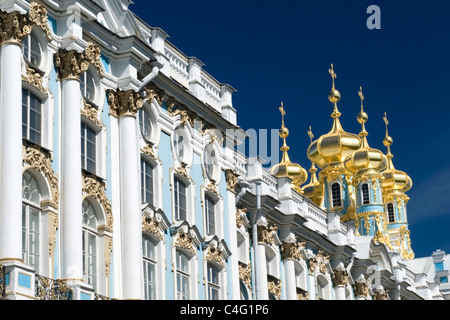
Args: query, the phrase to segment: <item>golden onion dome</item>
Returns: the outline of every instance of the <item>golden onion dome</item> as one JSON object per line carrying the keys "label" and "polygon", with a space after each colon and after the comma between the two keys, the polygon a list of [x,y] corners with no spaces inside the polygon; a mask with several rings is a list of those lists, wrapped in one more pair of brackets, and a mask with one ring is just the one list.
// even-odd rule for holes
{"label": "golden onion dome", "polygon": [[368,115],[363,109],[363,103],[364,97],[362,93],[362,89],[361,87],[358,93],[361,99],[361,111],[357,117],[358,122],[362,125],[362,129],[359,135],[361,138],[361,148],[353,152],[345,161],[345,166],[347,170],[354,174],[371,173],[379,173],[387,167],[387,161],[386,157],[380,150],[371,148],[368,143],[367,138],[368,133],[365,128],[365,124],[368,120]]}
{"label": "golden onion dome", "polygon": [[387,147],[387,166],[386,170],[381,173],[384,178],[382,182],[382,189],[388,191],[401,192],[403,193],[411,189],[412,185],[413,185],[412,180],[405,172],[395,169],[392,160],[394,156],[392,155],[390,147],[393,143],[393,139],[388,135],[388,125],[389,123],[387,119],[386,112],[383,119],[386,124],[386,136],[382,143]]}
{"label": "golden onion dome", "polygon": [[360,148],[361,140],[358,135],[345,132],[341,124],[339,119],[341,115],[337,107],[337,103],[341,97],[340,92],[335,87],[334,81],[337,76],[334,72],[332,63],[330,71],[329,72],[333,80],[332,89],[328,96],[329,101],[334,104],[334,110],[331,116],[333,119],[333,126],[330,132],[319,137],[316,141],[312,142],[308,148],[307,153],[308,158],[316,165],[320,168],[342,164],[348,156],[352,154],[356,150]]}
{"label": "golden onion dome", "polygon": [[289,131],[287,127],[284,126],[284,119],[285,111],[282,103],[279,109],[282,115],[282,124],[281,128],[279,132],[279,136],[283,139],[283,146],[279,149],[283,152],[282,154],[282,161],[271,168],[271,173],[275,175],[278,178],[284,177],[288,177],[292,179],[291,185],[293,189],[301,193],[302,193],[300,186],[302,184],[306,181],[308,176],[307,171],[298,164],[291,162],[288,153],[289,148],[286,143],[286,139],[289,135]]}
{"label": "golden onion dome", "polygon": [[[307,197],[317,205],[320,205],[322,198],[321,188],[321,184],[318,180],[316,175],[317,169],[314,164],[313,162],[309,171],[311,174],[310,182],[302,187],[303,193],[306,197]],[[312,131],[310,126],[309,128],[308,134],[310,137],[312,143],[313,136]]]}

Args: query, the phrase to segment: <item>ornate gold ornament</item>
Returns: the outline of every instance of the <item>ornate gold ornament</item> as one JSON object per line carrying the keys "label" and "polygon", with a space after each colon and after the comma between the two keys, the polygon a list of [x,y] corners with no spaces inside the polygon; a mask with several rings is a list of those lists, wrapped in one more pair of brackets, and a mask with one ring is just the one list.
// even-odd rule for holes
{"label": "ornate gold ornament", "polygon": [[381,288],[381,289],[376,290],[373,297],[375,301],[376,300],[389,300],[389,294],[388,296],[389,291]]}
{"label": "ornate gold ornament", "polygon": [[205,188],[205,191],[208,191],[213,193],[219,196],[220,196],[219,192],[215,183],[213,182],[215,181],[211,181]]}
{"label": "ornate gold ornament", "polygon": [[236,226],[239,228],[244,224],[243,219],[246,215],[247,211],[247,208],[243,208],[241,209],[237,209],[236,212]]}
{"label": "ornate gold ornament", "polygon": [[47,89],[43,86],[43,77],[35,70],[27,65],[25,65],[26,69],[26,75],[22,75],[22,80],[27,83],[33,86],[46,94],[48,93]]}
{"label": "ornate gold ornament", "polygon": [[297,292],[297,300],[301,300],[306,301],[304,300],[309,300],[309,293],[305,291],[306,292]]}
{"label": "ornate gold ornament", "polygon": [[329,256],[328,254],[324,254],[320,249],[317,254],[319,271],[323,274],[326,274],[327,272],[327,266],[329,262]]}
{"label": "ornate gold ornament", "polygon": [[319,260],[320,259],[316,256],[315,256],[308,259],[308,270],[310,275],[313,275],[314,273],[314,271],[318,264]]}
{"label": "ornate gold ornament", "polygon": [[47,22],[47,9],[43,6],[34,1],[32,1],[30,5],[30,10],[28,15],[24,15],[17,11],[13,11],[9,13],[2,10],[0,10],[0,44],[7,42],[11,42],[19,44],[23,41],[26,36],[31,33],[33,25],[36,25],[42,29],[46,35],[48,40],[52,40],[51,34]]}
{"label": "ornate gold ornament", "polygon": [[123,91],[119,89],[115,90],[110,89],[106,90],[109,104],[110,108],[110,114],[113,116],[118,118],[124,116],[135,116],[137,112],[143,105],[145,101],[136,91],[132,90]]}
{"label": "ornate gold ornament", "polygon": [[150,102],[152,102],[154,98],[160,106],[164,100],[165,92],[164,90],[160,89],[155,85],[153,83],[149,83],[144,89],[145,94],[146,96],[146,100]]}
{"label": "ornate gold ornament", "polygon": [[53,207],[57,208],[59,203],[59,196],[58,179],[55,174],[51,166],[51,158],[50,154],[35,146],[27,146],[22,146],[22,154],[23,162],[28,164],[35,170],[44,174],[48,181],[51,188],[52,196],[52,200],[54,203]]}
{"label": "ornate gold ornament", "polygon": [[277,231],[278,229],[275,225],[269,226],[259,225],[257,226],[258,232],[258,244],[262,244],[271,245],[274,243],[274,237],[273,233]]}
{"label": "ornate gold ornament", "polygon": [[38,4],[39,3],[32,1],[34,2],[31,2],[29,14],[29,19],[43,30],[47,37],[48,41],[52,40],[50,29],[47,22],[48,22],[47,11],[46,7]]}
{"label": "ornate gold ornament", "polygon": [[225,267],[225,264],[222,253],[218,248],[213,248],[215,247],[208,246],[206,253],[206,260],[209,261],[218,263],[220,266]]}
{"label": "ornate gold ornament", "polygon": [[81,109],[81,116],[82,116],[88,119],[94,123],[99,127],[102,128],[103,126],[102,122],[98,119],[98,109],[85,101],[83,99],[84,107],[85,108]]}
{"label": "ornate gold ornament", "polygon": [[64,49],[60,49],[55,55],[55,63],[58,73],[58,77],[60,81],[68,80],[70,79],[74,80],[78,80],[82,73],[88,70],[90,64],[96,66],[101,76],[105,75],[101,64],[100,57],[100,49],[98,45],[90,42],[89,41],[84,52],[78,52],[74,50],[69,51]]}
{"label": "ornate gold ornament", "polygon": [[251,283],[252,273],[250,265],[246,265],[241,262],[239,262],[239,277],[242,282],[247,286],[247,288],[251,290],[252,288]]}
{"label": "ornate gold ornament", "polygon": [[0,44],[8,42],[19,44],[25,39],[25,37],[31,33],[32,27],[33,22],[28,18],[24,15],[17,11],[13,11],[9,13],[2,10],[0,13]]}
{"label": "ornate gold ornament", "polygon": [[179,167],[175,169],[175,173],[176,173],[188,179],[189,179],[189,175],[187,171],[187,164],[183,163],[179,165]]}
{"label": "ornate gold ornament", "polygon": [[179,115],[181,120],[181,124],[184,126],[188,123],[190,124],[193,129],[195,123],[196,117],[196,113],[190,111],[187,107],[180,105],[175,108],[175,99],[174,101],[171,97],[168,102],[168,114],[172,117]]}
{"label": "ornate gold ornament", "polygon": [[333,284],[335,287],[342,286],[346,287],[349,283],[349,275],[346,269],[335,269],[333,273],[333,279],[332,277]]}
{"label": "ornate gold ornament", "polygon": [[91,42],[88,42],[86,47],[84,53],[86,57],[90,62],[92,64],[96,67],[101,77],[104,77],[104,69],[101,60],[101,51],[99,45],[96,44]]}
{"label": "ornate gold ornament", "polygon": [[225,175],[227,184],[227,190],[231,191],[232,193],[236,193],[236,187],[239,175],[237,174],[235,170],[230,169],[226,169],[225,171]]}
{"label": "ornate gold ornament", "polygon": [[281,254],[283,259],[286,260],[300,260],[301,258],[301,254],[305,247],[305,243],[303,242],[299,243],[283,242],[281,248]]}
{"label": "ornate gold ornament", "polygon": [[106,216],[106,230],[111,233],[113,229],[113,221],[112,208],[109,200],[106,195],[106,186],[104,182],[99,180],[95,176],[91,175],[84,175],[82,182],[82,191],[91,197],[98,200],[101,205],[102,206]]}
{"label": "ornate gold ornament", "polygon": [[369,293],[369,288],[367,283],[364,279],[364,281],[356,281],[354,285],[354,293],[356,297],[367,297],[367,296]]}
{"label": "ornate gold ornament", "polygon": [[196,251],[193,244],[193,240],[190,238],[188,234],[180,231],[178,231],[176,239],[174,245],[176,247],[189,250],[190,251],[194,254],[196,254]]}
{"label": "ornate gold ornament", "polygon": [[163,240],[163,236],[159,227],[159,224],[154,217],[150,217],[150,216],[144,214],[143,216],[142,214],[142,227],[143,231],[145,231],[154,234],[159,238],[162,240]]}
{"label": "ornate gold ornament", "polygon": [[268,291],[275,296],[279,301],[281,298],[281,292],[282,284],[280,280],[273,277],[270,277],[267,282],[268,287]]}
{"label": "ornate gold ornament", "polygon": [[141,147],[141,152],[146,155],[155,160],[157,160],[157,158],[156,156],[152,145],[147,143],[142,149]]}

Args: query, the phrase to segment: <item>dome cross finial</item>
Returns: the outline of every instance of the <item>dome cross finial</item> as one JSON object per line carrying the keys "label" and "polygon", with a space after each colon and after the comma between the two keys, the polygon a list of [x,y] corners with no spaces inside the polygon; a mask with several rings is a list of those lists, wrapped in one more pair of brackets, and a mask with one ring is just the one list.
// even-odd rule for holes
{"label": "dome cross finial", "polygon": [[365,112],[363,110],[363,106],[364,96],[362,91],[362,87],[360,85],[360,92],[359,90],[358,94],[361,100],[361,113]]}
{"label": "dome cross finial", "polygon": [[337,78],[337,74],[334,71],[334,67],[332,63],[331,65],[331,69],[329,69],[329,74],[331,75],[332,79],[332,90],[335,90],[335,79]]}

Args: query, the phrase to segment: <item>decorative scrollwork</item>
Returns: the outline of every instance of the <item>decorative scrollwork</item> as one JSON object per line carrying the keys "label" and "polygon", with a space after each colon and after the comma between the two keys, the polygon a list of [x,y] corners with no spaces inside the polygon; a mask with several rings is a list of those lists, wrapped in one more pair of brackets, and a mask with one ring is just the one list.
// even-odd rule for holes
{"label": "decorative scrollwork", "polygon": [[72,300],[72,291],[66,283],[61,280],[55,280],[45,277],[36,274],[35,279],[35,296],[40,300]]}

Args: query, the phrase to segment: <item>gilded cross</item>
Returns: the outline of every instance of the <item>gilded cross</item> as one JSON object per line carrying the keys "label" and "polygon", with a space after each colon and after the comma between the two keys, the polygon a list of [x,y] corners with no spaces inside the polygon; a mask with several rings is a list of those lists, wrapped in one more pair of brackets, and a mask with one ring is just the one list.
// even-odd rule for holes
{"label": "gilded cross", "polygon": [[332,89],[335,90],[335,79],[337,78],[337,74],[334,71],[334,67],[332,63],[331,65],[331,69],[329,69],[329,74],[331,75],[332,79]]}
{"label": "gilded cross", "polygon": [[388,136],[388,128],[389,122],[387,118],[386,112],[385,111],[383,119],[385,123],[386,127],[386,136]]}
{"label": "gilded cross", "polygon": [[311,143],[312,143],[314,136],[311,129],[311,126],[309,126],[309,131],[307,132],[309,137],[310,137]]}
{"label": "gilded cross", "polygon": [[282,116],[282,127],[284,127],[284,117],[286,114],[285,110],[284,109],[283,102],[281,102],[281,106],[279,108],[280,111]]}
{"label": "gilded cross", "polygon": [[359,90],[358,94],[361,100],[361,112],[363,112],[363,106],[364,96],[362,91],[362,87],[360,85],[360,92]]}

